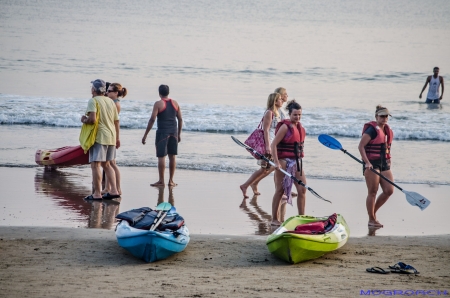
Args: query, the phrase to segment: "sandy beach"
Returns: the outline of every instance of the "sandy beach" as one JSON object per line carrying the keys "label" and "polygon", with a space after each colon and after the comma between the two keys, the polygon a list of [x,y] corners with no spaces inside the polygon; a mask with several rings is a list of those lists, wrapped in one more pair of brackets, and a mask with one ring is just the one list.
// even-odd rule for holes
{"label": "sandy beach", "polygon": [[[123,195],[120,202],[84,202],[82,198],[90,189],[90,168],[83,167],[62,170],[55,173],[44,173],[41,168],[0,168],[4,194],[0,207],[0,252],[0,297],[79,297],[85,295],[100,297],[352,297],[358,297],[370,290],[404,291],[409,290],[450,290],[450,236],[444,222],[449,202],[445,199],[449,186],[406,185],[408,189],[416,191],[429,198],[433,202],[425,212],[408,204],[399,190],[379,213],[386,226],[374,232],[375,237],[368,236],[364,200],[364,183],[356,181],[311,180],[307,183],[325,197],[333,200],[332,205],[307,195],[307,213],[318,216],[339,212],[344,215],[351,229],[351,237],[344,247],[318,259],[292,266],[277,259],[269,253],[265,244],[266,235],[270,233],[270,203],[274,187],[269,178],[261,183],[261,196],[243,200],[238,185],[248,176],[243,174],[209,173],[194,171],[177,171],[176,181],[180,184],[171,191],[152,188],[148,184],[157,178],[154,168],[123,168]],[[191,241],[185,251],[165,260],[148,264],[135,258],[118,246],[113,230],[115,226],[114,216],[119,212],[143,206],[153,206],[162,201],[172,202],[184,217],[192,234]],[[413,265],[421,274],[416,276],[395,274],[384,275],[366,273],[364,269],[375,266],[385,268],[400,261]],[[287,216],[296,214],[295,208],[289,207]]]}
{"label": "sandy beach", "polygon": [[[117,245],[113,231],[97,229],[14,227],[0,227],[0,248],[2,256],[0,260],[0,296],[5,297],[216,297],[361,297],[361,291],[375,290],[400,291],[450,291],[450,236],[400,237],[375,237],[353,238],[342,248],[321,258],[296,265],[289,265],[277,259],[267,251],[264,237],[259,236],[193,235],[186,250],[165,260],[154,263],[145,263],[133,257]],[[365,269],[374,266],[385,268],[399,261],[411,264],[420,271],[419,275],[390,274],[386,275],[365,273]]]}

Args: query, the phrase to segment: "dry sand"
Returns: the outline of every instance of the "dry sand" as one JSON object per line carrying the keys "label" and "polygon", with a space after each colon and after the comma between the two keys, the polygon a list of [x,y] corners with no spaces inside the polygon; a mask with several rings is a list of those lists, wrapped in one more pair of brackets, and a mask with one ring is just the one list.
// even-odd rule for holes
{"label": "dry sand", "polygon": [[[223,236],[193,235],[185,251],[162,261],[147,263],[133,257],[118,245],[113,230],[65,228],[0,227],[0,296],[5,297],[294,297],[361,297],[361,291],[374,290],[404,291],[409,290],[429,290],[450,291],[450,236],[396,237],[377,237],[351,238],[343,248],[312,261],[291,265],[277,259],[268,252],[263,236]],[[365,273],[365,269],[374,266],[386,267],[399,261],[410,264],[420,271],[419,275],[390,274],[386,275]]]}

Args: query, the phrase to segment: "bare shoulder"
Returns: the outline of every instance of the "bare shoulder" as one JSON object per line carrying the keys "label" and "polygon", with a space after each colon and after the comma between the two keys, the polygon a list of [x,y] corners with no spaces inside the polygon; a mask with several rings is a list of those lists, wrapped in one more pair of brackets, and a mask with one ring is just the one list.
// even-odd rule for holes
{"label": "bare shoulder", "polygon": [[179,105],[177,101],[173,99],[172,100],[173,105],[177,108],[179,108]]}

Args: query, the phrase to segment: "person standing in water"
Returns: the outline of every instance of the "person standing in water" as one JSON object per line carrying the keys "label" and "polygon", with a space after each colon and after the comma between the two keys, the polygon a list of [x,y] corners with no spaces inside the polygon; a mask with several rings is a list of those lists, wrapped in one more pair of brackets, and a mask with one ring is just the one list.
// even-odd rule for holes
{"label": "person standing in water", "polygon": [[176,165],[176,159],[178,144],[181,140],[182,120],[182,115],[180,107],[176,101],[168,98],[169,92],[169,86],[165,85],[159,85],[159,92],[160,100],[155,103],[153,109],[151,116],[148,122],[147,128],[142,139],[142,144],[146,145],[146,138],[156,120],[157,120],[157,127],[155,143],[156,150],[156,154],[158,158],[158,166],[159,180],[150,186],[164,186],[165,156],[169,156],[169,179],[168,186],[174,186],[178,185],[173,181]]}
{"label": "person standing in water", "polygon": [[[295,100],[291,100],[287,105],[289,118],[279,122],[275,132],[275,137],[271,145],[271,150],[276,170],[274,176],[276,188],[272,203],[272,226],[279,226],[283,220],[284,216],[284,212],[281,203],[283,194],[286,194],[288,203],[291,203],[291,190],[293,182],[291,178],[284,175],[279,169],[285,170],[306,184],[306,177],[302,165],[304,142],[306,136],[306,132],[300,122],[302,114],[302,108]],[[305,215],[306,189],[297,183],[294,183],[298,193],[297,201],[298,215]]]}
{"label": "person standing in water", "polygon": [[[442,76],[439,76],[439,67],[434,67],[433,71],[433,75],[427,77],[425,84],[419,96],[420,100],[422,98],[422,94],[423,92],[426,88],[429,83],[429,88],[426,100],[426,103],[435,103],[439,104],[443,97],[444,91],[444,81]],[[440,96],[439,94],[439,87],[440,85],[442,90]]]}
{"label": "person standing in water", "polygon": [[[117,109],[118,114],[120,114],[121,108],[120,104],[120,100],[127,95],[127,89],[118,83],[106,83],[107,87],[106,95],[113,101]],[[119,194],[121,194],[120,179],[120,172],[118,167],[116,163],[116,159],[110,161],[110,167],[114,170],[116,178],[116,187]],[[111,184],[105,175],[105,187],[101,194],[109,192],[111,188]]]}
{"label": "person standing in water", "polygon": [[[376,213],[383,204],[385,204],[394,191],[394,186],[371,171],[373,169],[389,179],[389,180],[394,181],[393,175],[390,169],[391,163],[391,159],[390,150],[394,134],[387,123],[390,114],[387,108],[380,105],[376,107],[375,117],[376,121],[372,121],[365,124],[363,128],[362,135],[358,148],[364,162],[363,169],[363,174],[365,178],[368,191],[366,201],[366,205],[369,218],[368,227],[384,227],[376,218]],[[376,197],[380,185],[383,193]]]}

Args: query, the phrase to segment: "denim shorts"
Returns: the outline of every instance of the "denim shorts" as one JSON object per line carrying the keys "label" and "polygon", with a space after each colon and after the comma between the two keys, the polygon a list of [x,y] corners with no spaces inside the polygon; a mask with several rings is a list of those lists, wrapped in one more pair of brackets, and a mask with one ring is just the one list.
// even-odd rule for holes
{"label": "denim shorts", "polygon": [[440,99],[429,99],[427,98],[425,103],[433,103],[440,104]]}

